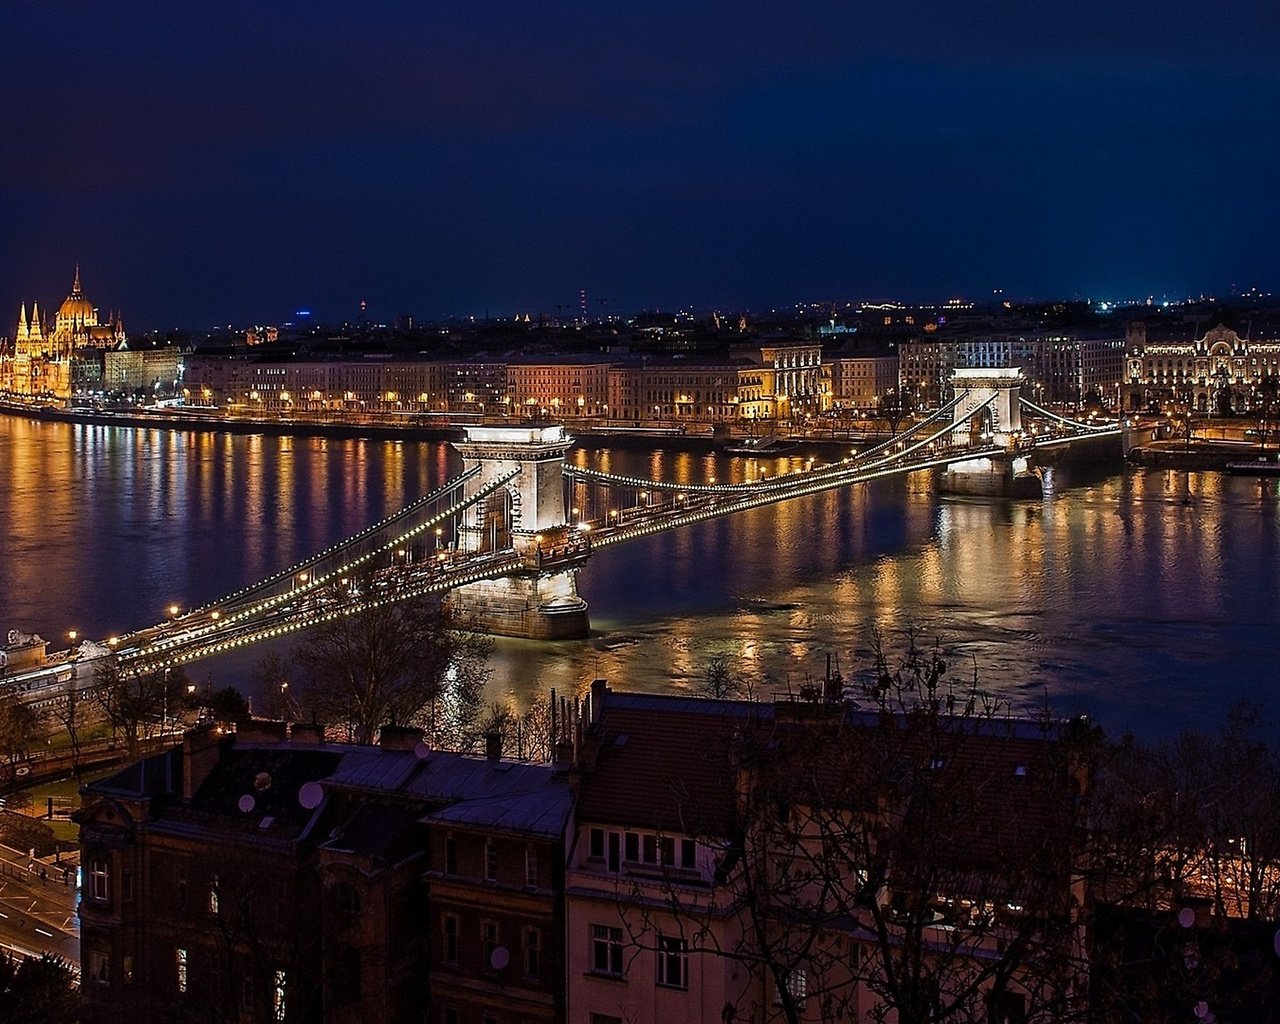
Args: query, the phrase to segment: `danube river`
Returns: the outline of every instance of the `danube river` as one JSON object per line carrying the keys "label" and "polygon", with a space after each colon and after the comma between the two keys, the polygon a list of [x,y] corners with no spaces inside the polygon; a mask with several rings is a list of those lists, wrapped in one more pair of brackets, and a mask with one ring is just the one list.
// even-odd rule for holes
{"label": "danube river", "polygon": [[[1058,713],[1088,712],[1113,731],[1129,728],[1146,735],[1215,724],[1238,697],[1258,700],[1272,723],[1280,723],[1280,500],[1277,483],[1201,473],[1133,469],[1068,485],[1060,476],[1043,502],[940,499],[923,474],[814,496],[602,550],[581,571],[578,586],[592,608],[593,636],[578,643],[497,642],[491,697],[525,703],[549,686],[570,689],[600,675],[623,687],[680,693],[697,684],[709,660],[722,654],[766,696],[822,674],[829,654],[847,675],[866,668],[872,630],[898,636],[907,624],[941,642],[954,669],[1026,708],[1048,701]],[[456,473],[460,461],[446,444],[201,433],[37,422],[0,415],[0,628],[101,638],[158,621],[169,604],[200,605],[287,566],[386,515]],[[574,450],[571,459],[600,468],[686,482],[739,479],[759,471],[754,461],[675,451]],[[194,678],[250,690],[254,655],[192,665]],[[783,457],[764,464],[771,476],[797,463]]]}

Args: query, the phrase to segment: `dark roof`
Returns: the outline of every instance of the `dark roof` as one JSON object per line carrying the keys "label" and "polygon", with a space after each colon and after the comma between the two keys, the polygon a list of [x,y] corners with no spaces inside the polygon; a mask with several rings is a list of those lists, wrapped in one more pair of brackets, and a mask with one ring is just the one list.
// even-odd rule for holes
{"label": "dark roof", "polygon": [[283,743],[259,746],[229,745],[223,749],[219,760],[189,802],[171,801],[153,815],[153,821],[200,826],[213,826],[222,831],[233,831],[276,839],[299,839],[317,811],[300,803],[300,792],[305,783],[323,781],[337,768],[343,757],[342,749],[300,748]]}
{"label": "dark roof", "polygon": [[609,692],[604,700],[600,721],[591,731],[590,767],[583,777],[578,810],[580,821],[699,835],[727,835],[733,826],[736,785],[729,755],[734,738],[747,723],[772,715],[772,705],[745,701],[712,700]]}
{"label": "dark roof", "polygon": [[124,798],[152,798],[182,792],[183,760],[181,747],[174,747],[159,753],[142,759],[130,765],[114,775],[90,783],[86,788],[93,793]]}
{"label": "dark roof", "polygon": [[555,838],[562,834],[572,806],[572,794],[565,778],[551,766],[501,760],[435,750],[422,757],[411,751],[382,752],[372,749],[348,755],[326,785],[349,791],[394,793],[428,809],[422,820],[490,830],[494,829]]}

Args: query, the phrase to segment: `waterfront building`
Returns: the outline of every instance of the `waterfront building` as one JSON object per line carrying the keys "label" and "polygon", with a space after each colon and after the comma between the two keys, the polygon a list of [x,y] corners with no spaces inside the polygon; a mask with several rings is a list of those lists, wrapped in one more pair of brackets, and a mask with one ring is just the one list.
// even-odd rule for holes
{"label": "waterfront building", "polygon": [[761,379],[761,405],[757,407],[757,415],[745,416],[751,419],[792,420],[819,413],[829,407],[829,395],[823,390],[822,347],[819,341],[800,341],[789,339],[769,339],[735,344],[730,347],[731,355],[745,359],[759,367]]}
{"label": "waterfront building", "polygon": [[614,359],[605,356],[561,355],[515,356],[507,360],[507,382],[512,412],[529,418],[574,419],[586,417],[598,418],[607,416],[609,403],[609,368]]}
{"label": "waterfront building", "polygon": [[[113,349],[102,352],[101,368],[96,385],[86,373],[84,386],[75,390],[95,390],[152,396],[159,394],[170,395],[180,391],[184,372],[185,351],[177,345],[156,345],[151,343],[125,340]],[[97,364],[85,359],[76,361],[91,365]]]}
{"label": "waterfront building", "polygon": [[479,1024],[518,1011],[520,1021],[563,1020],[562,874],[572,791],[559,768],[503,760],[496,746],[484,757],[424,749],[417,731],[385,727],[377,747],[325,743],[320,727],[256,721],[227,736],[208,726],[187,734],[182,744],[87,787],[80,821],[84,888],[81,910],[84,1021],[140,1024],[215,1020],[361,1022],[375,1020],[429,1020],[443,1024]]}
{"label": "waterfront building", "polygon": [[764,412],[762,372],[757,364],[743,360],[692,357],[662,357],[627,360],[611,367],[609,373],[609,408],[611,418],[636,426],[648,423],[672,423],[729,424],[756,417]]}
{"label": "waterfront building", "polygon": [[0,363],[0,390],[24,396],[67,399],[78,380],[91,381],[95,373],[77,372],[74,364],[82,358],[91,363],[99,361],[98,350],[112,348],[126,341],[123,322],[117,313],[100,320],[99,311],[84,295],[77,265],[71,291],[56,311],[51,329],[41,313],[38,302],[33,302],[29,317],[24,303],[20,310],[11,350]]}
{"label": "waterfront building", "polygon": [[1171,411],[1176,409],[1202,414],[1251,413],[1266,401],[1273,401],[1280,378],[1280,328],[1269,322],[1250,323],[1242,332],[1220,321],[1211,326],[1204,322],[1168,324],[1129,323],[1126,332],[1127,359],[1121,400],[1125,411]]}
{"label": "waterfront building", "polygon": [[916,407],[935,407],[947,397],[950,376],[956,368],[997,368],[1020,367],[1027,379],[1031,397],[1036,403],[1075,407],[1091,402],[1114,405],[1124,373],[1125,341],[1118,331],[1058,329],[1025,333],[989,332],[966,328],[950,334],[930,333],[902,340],[899,350],[899,388],[910,404]]}
{"label": "waterfront building", "polygon": [[873,353],[851,352],[841,349],[826,356],[824,366],[829,372],[829,390],[832,407],[850,410],[873,410],[881,398],[898,387],[898,356],[896,351],[889,353]]}

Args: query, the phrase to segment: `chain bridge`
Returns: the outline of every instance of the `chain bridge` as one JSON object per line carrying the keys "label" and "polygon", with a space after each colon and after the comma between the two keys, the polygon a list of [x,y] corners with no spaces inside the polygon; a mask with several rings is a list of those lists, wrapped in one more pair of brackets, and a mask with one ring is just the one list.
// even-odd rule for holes
{"label": "chain bridge", "polygon": [[1032,464],[1040,452],[1092,438],[1121,437],[1120,423],[1086,423],[1063,417],[1020,397],[1024,379],[1018,369],[956,370],[951,401],[890,439],[828,464],[809,459],[800,470],[740,483],[684,483],[613,474],[568,465],[564,458],[573,442],[560,425],[472,426],[455,446],[463,457],[462,473],[390,517],[280,573],[188,612],[174,608],[166,621],[86,647],[121,664],[153,667],[181,664],[295,632],[370,606],[430,594],[444,594],[462,620],[495,634],[541,639],[585,637],[589,626],[587,605],[577,594],[574,576],[594,551],[607,546],[827,490],[922,470],[936,470],[942,489],[963,493],[1018,494],[1023,483],[1040,492]]}

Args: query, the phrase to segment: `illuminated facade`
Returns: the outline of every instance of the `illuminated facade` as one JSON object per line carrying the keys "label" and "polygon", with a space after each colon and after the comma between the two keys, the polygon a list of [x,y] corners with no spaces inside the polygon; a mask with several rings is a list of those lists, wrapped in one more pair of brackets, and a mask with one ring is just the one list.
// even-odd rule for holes
{"label": "illuminated facade", "polygon": [[1260,338],[1242,335],[1221,323],[1200,334],[1198,325],[1150,326],[1145,323],[1130,323],[1126,334],[1127,364],[1122,393],[1123,408],[1128,411],[1148,411],[1179,407],[1198,413],[1215,414],[1247,413],[1259,407],[1263,391],[1275,388],[1280,380],[1280,338],[1273,329]]}
{"label": "illuminated facade", "polygon": [[1016,367],[1022,369],[1037,402],[1077,407],[1092,400],[1111,405],[1124,376],[1125,340],[1118,332],[1064,331],[1060,333],[1014,334],[968,333],[943,336],[932,334],[903,341],[899,351],[899,386],[915,407],[936,407],[945,398],[952,372],[960,367],[986,369]]}
{"label": "illuminated facade", "polygon": [[17,322],[12,350],[0,364],[0,390],[24,396],[66,399],[71,395],[76,374],[73,366],[78,350],[113,348],[125,341],[123,323],[119,315],[109,315],[105,321],[100,321],[98,310],[84,295],[77,265],[71,292],[56,311],[52,330],[40,312],[38,303],[33,301],[30,318],[23,303]]}

